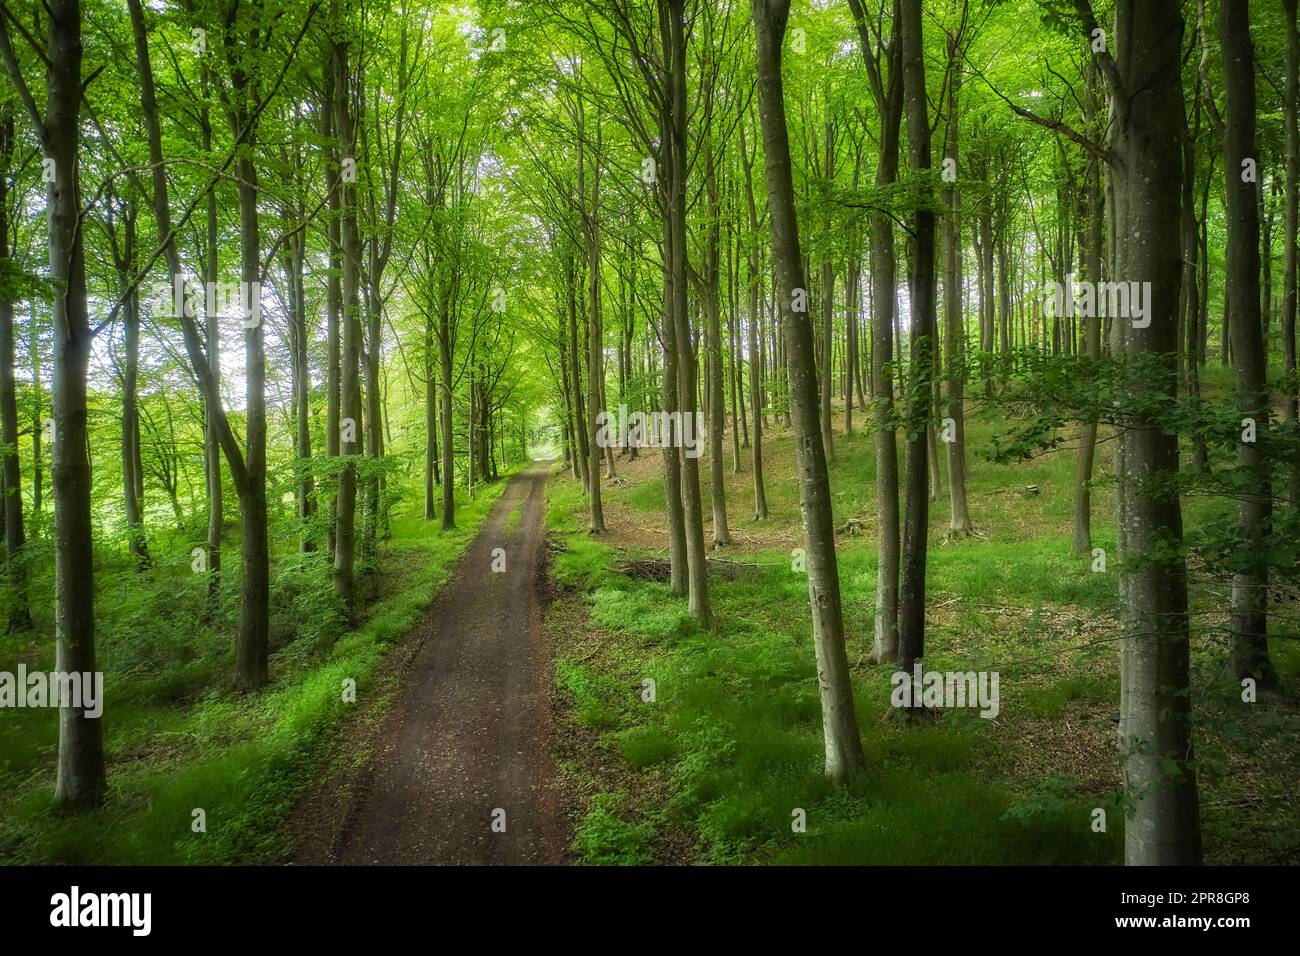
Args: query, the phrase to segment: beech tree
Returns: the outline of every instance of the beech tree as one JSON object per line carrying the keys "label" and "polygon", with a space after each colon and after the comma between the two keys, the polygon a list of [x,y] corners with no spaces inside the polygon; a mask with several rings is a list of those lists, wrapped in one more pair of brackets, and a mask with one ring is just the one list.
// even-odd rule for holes
{"label": "beech tree", "polygon": [[[1134,802],[1125,827],[1125,862],[1131,865],[1200,863],[1199,807],[1191,733],[1188,664],[1189,647],[1186,566],[1181,552],[1182,518],[1178,493],[1164,480],[1178,468],[1178,442],[1157,422],[1136,414],[1120,434],[1117,461],[1122,617],[1120,740],[1126,790]],[[1122,0],[1117,4],[1113,44],[1094,44],[1093,54],[1109,88],[1112,118],[1108,140],[1115,277],[1151,283],[1149,325],[1116,316],[1113,328],[1118,351],[1131,358],[1152,357],[1170,377],[1162,386],[1172,392],[1180,274],[1181,78],[1179,69],[1182,14],[1176,0]],[[1075,0],[1085,38],[1102,36],[1088,0]]]}
{"label": "beech tree", "polygon": [[[54,498],[56,668],[62,672],[94,673],[96,667],[93,532],[87,422],[87,368],[93,335],[87,303],[84,233],[81,227],[80,126],[82,91],[82,12],[79,0],[55,0],[47,5],[46,48],[34,50],[45,65],[46,106],[43,112],[37,104],[13,44],[8,20],[0,22],[0,55],[41,147],[45,164],[50,279],[57,291],[53,301],[55,384],[53,395],[53,447],[51,472]],[[104,800],[106,784],[101,723],[65,700],[60,708],[56,803],[73,810],[94,806]]]}
{"label": "beech tree", "polygon": [[789,16],[789,0],[752,0],[757,49],[758,88],[765,172],[772,233],[772,252],[780,289],[783,335],[790,362],[791,399],[799,468],[800,510],[807,551],[806,563],[821,704],[827,774],[838,781],[853,778],[867,769],[856,720],[847,658],[826,453],[822,443],[817,380],[813,360],[813,330],[806,306],[804,274],[795,209],[781,69],[781,51]]}

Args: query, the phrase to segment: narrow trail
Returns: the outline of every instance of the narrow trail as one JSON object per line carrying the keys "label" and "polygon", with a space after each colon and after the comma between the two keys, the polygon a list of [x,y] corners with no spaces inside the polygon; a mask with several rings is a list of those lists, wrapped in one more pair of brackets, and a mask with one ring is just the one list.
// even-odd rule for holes
{"label": "narrow trail", "polygon": [[[565,857],[567,825],[562,817],[551,748],[551,674],[541,626],[546,465],[535,464],[513,478],[456,567],[456,572],[405,643],[415,647],[400,680],[399,696],[383,720],[376,754],[337,813],[318,814],[308,838],[301,845],[299,864],[562,864]],[[504,549],[505,570],[493,571],[494,550]],[[520,514],[515,528],[507,528],[517,506]]]}

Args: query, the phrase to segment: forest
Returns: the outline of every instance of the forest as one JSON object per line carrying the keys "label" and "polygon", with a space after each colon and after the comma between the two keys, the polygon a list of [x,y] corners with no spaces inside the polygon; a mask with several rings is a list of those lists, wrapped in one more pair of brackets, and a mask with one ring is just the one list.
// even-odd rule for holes
{"label": "forest", "polygon": [[1296,368],[1300,182],[1300,16],[1291,0],[0,0],[0,863],[15,865],[1274,865],[1300,862],[1300,376]]}

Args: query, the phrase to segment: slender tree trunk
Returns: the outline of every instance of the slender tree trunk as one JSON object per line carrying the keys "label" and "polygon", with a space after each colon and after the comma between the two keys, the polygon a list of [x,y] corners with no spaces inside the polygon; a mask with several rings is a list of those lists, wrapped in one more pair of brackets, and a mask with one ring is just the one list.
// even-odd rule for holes
{"label": "slender tree trunk", "polygon": [[[822,441],[828,461],[834,461],[831,397],[834,368],[834,301],[835,273],[833,259],[828,251],[823,261],[821,281],[822,309],[822,365],[820,383]],[[832,183],[834,176],[834,159],[835,133],[833,124],[828,119],[824,128],[824,176],[827,183]],[[829,213],[824,222],[824,229],[828,235],[831,229]]]}
{"label": "slender tree trunk", "polygon": [[[54,354],[52,487],[54,497],[55,603],[56,671],[96,673],[93,530],[87,422],[87,374],[91,345],[84,258],[79,169],[82,74],[81,6],[78,0],[49,0],[46,83],[47,107],[42,138],[46,158],[53,162],[53,177],[47,188],[50,278],[58,291],[53,300]],[[80,809],[99,805],[106,792],[101,721],[66,703],[59,710],[59,739],[55,801],[61,808]]]}
{"label": "slender tree trunk", "polygon": [[[361,339],[360,292],[361,245],[357,222],[357,190],[354,177],[343,175],[341,184],[342,334],[340,388],[340,452],[345,460],[341,465],[337,498],[335,559],[333,573],[334,588],[350,615],[355,611],[355,585],[357,478],[355,458],[360,452],[361,411],[359,389],[359,370]],[[347,40],[339,39],[333,46],[334,82],[334,119],[340,160],[346,170],[354,159],[355,139],[351,100]],[[337,28],[344,29],[336,2],[332,11]],[[444,509],[444,528],[449,517]]]}
{"label": "slender tree trunk", "polygon": [[793,311],[795,291],[806,290],[796,217],[781,71],[781,53],[789,12],[789,0],[751,0],[756,36],[758,86],[766,182],[771,216],[773,259],[784,306],[784,333],[790,366],[802,520],[807,548],[806,563],[823,722],[827,775],[838,781],[856,777],[867,769],[856,720],[845,638],[834,536],[834,520],[826,457],[821,434],[812,326],[807,311]]}
{"label": "slender tree trunk", "polygon": [[[204,402],[204,436],[205,476],[208,506],[208,516],[206,542],[207,548],[208,584],[206,612],[210,619],[214,617],[220,605],[222,561],[222,534],[224,523],[224,495],[221,442],[218,418],[222,413],[205,393]],[[219,240],[216,189],[208,192],[205,203],[205,221],[204,274],[206,283],[217,283],[218,273]],[[220,394],[220,336],[219,321],[214,309],[208,309],[205,300],[205,353],[214,385],[214,394]],[[212,129],[207,109],[201,113],[205,154],[210,154],[212,147]]]}
{"label": "slender tree trunk", "polygon": [[32,366],[32,392],[33,396],[32,413],[33,483],[33,511],[39,515],[43,509],[43,452],[42,433],[44,425],[43,384],[39,337],[37,330],[37,311],[35,299],[29,301],[30,328],[29,333],[29,348]]}
{"label": "slender tree trunk", "polygon": [[450,304],[444,292],[439,314],[439,344],[441,415],[440,428],[442,440],[442,518],[440,527],[444,531],[455,530],[455,503],[452,350],[450,322]]}
{"label": "slender tree trunk", "polygon": [[[666,52],[668,56],[668,135],[666,139],[669,159],[667,180],[669,221],[673,236],[671,247],[672,316],[677,354],[678,400],[683,414],[698,415],[697,390],[698,383],[697,364],[688,305],[687,190],[687,159],[688,109],[686,75],[685,0],[664,0]],[[709,621],[710,613],[698,456],[683,451],[677,456],[681,471],[681,496],[685,521],[688,604],[691,615],[701,621]]]}
{"label": "slender tree trunk", "polygon": [[289,288],[289,306],[287,318],[290,329],[292,384],[294,396],[295,456],[301,472],[298,478],[296,492],[297,517],[302,526],[299,547],[302,553],[315,551],[316,545],[309,531],[309,524],[315,512],[314,483],[310,469],[312,454],[310,428],[310,374],[308,354],[308,323],[304,284],[305,244],[300,234],[290,239],[286,259],[287,284]]}
{"label": "slender tree trunk", "polygon": [[[1132,802],[1125,828],[1125,860],[1130,865],[1198,864],[1201,860],[1198,801],[1190,722],[1188,605],[1185,563],[1181,553],[1182,519],[1178,493],[1164,478],[1178,470],[1178,439],[1161,422],[1132,413],[1120,432],[1117,462],[1121,572],[1121,684],[1120,735],[1126,793]],[[1124,316],[1112,319],[1117,349],[1131,359],[1154,354],[1163,364],[1167,380],[1157,386],[1174,395],[1178,290],[1180,271],[1181,88],[1180,48],[1183,26],[1178,0],[1118,0],[1113,48],[1120,53],[1118,62],[1101,53],[1097,59],[1111,86],[1110,150],[1111,154],[1113,281],[1151,281],[1150,324],[1140,329]],[[1088,36],[1096,26],[1086,2],[1076,0]]]}
{"label": "slender tree trunk", "polygon": [[581,383],[583,376],[578,347],[577,269],[570,263],[566,276],[569,327],[569,348],[570,374],[574,395],[575,423],[585,423],[574,429],[578,438],[579,468],[585,491],[590,492],[589,470],[591,437],[585,424],[589,420],[587,404]]}
{"label": "slender tree trunk", "polygon": [[1255,61],[1249,26],[1249,4],[1223,3],[1220,12],[1220,34],[1227,94],[1224,140],[1227,227],[1226,262],[1233,312],[1231,321],[1237,404],[1244,437],[1238,442],[1238,463],[1246,480],[1238,495],[1239,534],[1247,553],[1249,565],[1234,573],[1232,586],[1231,651],[1233,670],[1238,680],[1251,677],[1268,686],[1276,681],[1268,650],[1268,586],[1267,543],[1270,531],[1272,502],[1270,463],[1259,441],[1269,429],[1270,407],[1265,344],[1261,325],[1259,208],[1256,201],[1257,183],[1244,181],[1243,164],[1258,157],[1256,135]]}
{"label": "slender tree trunk", "polygon": [[713,518],[713,548],[732,544],[727,520],[725,478],[723,456],[726,411],[724,398],[719,285],[720,263],[720,193],[714,143],[710,141],[706,147],[706,188],[709,217],[706,241],[703,305],[707,324],[707,341],[709,368],[708,390],[711,494]]}
{"label": "slender tree trunk", "polygon": [[[899,606],[899,660],[901,669],[911,672],[915,662],[924,655],[926,566],[928,546],[930,463],[927,432],[932,400],[936,298],[934,214],[924,186],[912,224],[912,266],[910,274],[911,346],[906,415],[905,508]],[[901,62],[911,170],[924,175],[931,167],[929,122],[923,50],[921,0],[901,0]]]}
{"label": "slender tree trunk", "polygon": [[[342,196],[339,188],[340,162],[334,103],[336,96],[332,50],[325,63],[321,114],[326,153],[326,180],[329,216],[327,226],[329,274],[327,279],[326,302],[327,369],[326,376],[326,453],[332,464],[337,465],[341,450],[341,377],[340,324],[343,307],[342,274]],[[327,539],[328,556],[332,567],[337,557],[338,500],[336,483],[334,494],[330,495],[330,518]]]}
{"label": "slender tree trunk", "polygon": [[[729,226],[727,243],[728,291],[728,350],[727,357],[730,400],[733,461],[733,474],[741,474],[741,431],[744,430],[744,446],[748,447],[749,442],[745,411],[743,407],[744,399],[743,371],[738,360],[739,341],[737,328],[738,296],[737,288],[739,269],[739,240],[733,228]],[[732,208],[734,214],[734,193]]]}
{"label": "slender tree trunk", "polygon": [[[242,692],[259,688],[267,681],[269,646],[269,553],[266,488],[266,437],[264,327],[260,319],[245,331],[246,479],[240,491],[242,542],[242,591],[239,635],[237,645],[237,685]],[[250,154],[236,160],[241,238],[241,279],[246,288],[255,289],[260,285],[261,253],[258,219],[257,167]],[[241,108],[235,116],[240,128],[248,128],[252,121],[251,111]]]}
{"label": "slender tree trunk", "polygon": [[[1297,26],[1297,0],[1281,0],[1285,16],[1287,45],[1284,114],[1285,142],[1285,211],[1284,215],[1283,296],[1281,327],[1284,372],[1291,383],[1284,390],[1282,405],[1284,418],[1292,432],[1297,429],[1300,385],[1295,379],[1297,372],[1296,346],[1297,282],[1297,244],[1300,239],[1297,234],[1298,208],[1300,204],[1300,71],[1300,31]],[[1300,507],[1300,460],[1292,463],[1288,480],[1288,496],[1293,507]]]}
{"label": "slender tree trunk", "polygon": [[752,166],[753,158],[745,141],[744,124],[740,129],[741,147],[750,230],[748,240],[749,306],[748,325],[748,340],[750,375],[750,399],[752,418],[752,451],[755,503],[754,520],[765,520],[768,516],[763,474],[762,432],[764,425],[764,412],[762,354],[759,331],[761,306],[760,284],[762,280],[759,243],[759,226],[753,186]]}
{"label": "slender tree trunk", "polygon": [[[142,482],[140,424],[138,405],[139,341],[140,316],[138,291],[132,288],[127,292],[123,308],[124,349],[122,431],[123,490],[129,549],[140,568],[149,567],[150,559],[143,523],[141,486]],[[124,223],[127,249],[123,261],[130,273],[135,271],[135,213],[133,209]],[[123,275],[124,282],[131,283],[134,275]]]}
{"label": "slender tree trunk", "polygon": [[[953,421],[951,435],[945,435],[949,482],[950,514],[949,537],[966,537],[973,530],[967,503],[965,475],[966,469],[964,409],[965,355],[964,305],[962,296],[961,199],[959,189],[954,185],[945,190],[944,243],[945,273],[944,279],[945,355],[947,366],[947,417]],[[949,58],[953,65],[948,98],[948,117],[944,157],[958,163],[959,135],[959,95],[963,50],[949,40]]]}
{"label": "slender tree trunk", "polygon": [[[1090,554],[1092,547],[1091,524],[1091,484],[1094,466],[1098,425],[1097,418],[1091,417],[1081,427],[1076,462],[1072,543],[1075,553]],[[1102,190],[1100,159],[1090,159],[1085,175],[1085,199],[1087,215],[1084,255],[1086,281],[1095,289],[1100,280],[1103,254],[1104,198]],[[1088,75],[1084,95],[1085,123],[1090,133],[1095,135],[1099,129],[1096,67],[1090,65],[1086,70]],[[1101,317],[1094,311],[1093,315],[1084,317],[1085,353],[1089,362],[1097,362],[1101,353]]]}
{"label": "slender tree trunk", "polygon": [[[899,484],[895,419],[893,366],[897,276],[892,218],[884,211],[873,211],[870,221],[872,317],[871,373],[875,432],[876,485],[879,520],[878,561],[872,659],[878,663],[896,660],[898,652],[898,623],[900,536]],[[892,4],[892,27],[887,59],[881,60],[867,29],[860,0],[849,0],[880,118],[876,186],[885,189],[897,180],[903,99],[901,76],[901,9],[898,0]]]}
{"label": "slender tree trunk", "polygon": [[590,440],[589,478],[590,534],[606,534],[602,507],[600,466],[603,449],[598,439],[603,421],[602,380],[604,375],[603,358],[603,306],[601,294],[600,176],[599,115],[596,130],[597,152],[592,164],[594,169],[591,204],[588,209],[586,195],[585,118],[580,104],[578,192],[582,206],[580,210],[587,253],[588,300],[588,377],[589,415],[586,425]]}
{"label": "slender tree trunk", "polygon": [[[6,571],[13,593],[8,625],[11,631],[31,627],[31,619],[27,593],[27,574],[24,551],[25,542],[20,460],[18,450],[18,419],[15,372],[15,305],[8,290],[0,285],[0,439],[3,443],[3,523]],[[0,276],[8,276],[12,267],[9,253],[11,246],[8,185],[11,176],[15,127],[12,103],[0,105]],[[39,427],[33,431],[34,441],[39,434]],[[33,355],[37,343],[33,332]],[[32,383],[39,389],[39,376]]]}
{"label": "slender tree trunk", "polygon": [[426,442],[424,472],[424,497],[425,519],[432,521],[436,516],[436,474],[438,463],[437,427],[438,386],[435,362],[433,319],[430,315],[426,320],[424,343],[425,353],[424,371],[425,375],[425,430]]}

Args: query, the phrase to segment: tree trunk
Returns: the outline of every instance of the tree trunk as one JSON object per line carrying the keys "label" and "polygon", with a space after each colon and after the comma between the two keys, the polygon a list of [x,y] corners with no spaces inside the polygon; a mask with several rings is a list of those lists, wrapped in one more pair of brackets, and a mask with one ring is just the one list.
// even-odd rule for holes
{"label": "tree trunk", "polygon": [[589,478],[590,534],[606,534],[603,515],[600,468],[603,449],[598,439],[603,416],[602,381],[604,374],[603,357],[603,306],[601,294],[601,276],[600,193],[599,171],[601,162],[599,116],[597,120],[597,153],[592,164],[594,170],[591,205],[587,207],[586,180],[585,133],[581,124],[585,121],[580,108],[578,193],[582,204],[581,213],[587,258],[588,296],[588,380],[589,414],[586,425],[590,439]]}
{"label": "tree trunk", "polygon": [[[1120,732],[1125,788],[1132,803],[1125,829],[1125,861],[1131,865],[1198,864],[1201,860],[1198,801],[1190,724],[1188,607],[1185,562],[1181,552],[1182,520],[1178,494],[1165,479],[1179,468],[1177,439],[1162,422],[1131,414],[1120,432],[1117,465],[1121,570],[1121,689]],[[1178,0],[1119,0],[1113,48],[1121,53],[1118,64],[1105,53],[1097,56],[1111,86],[1110,134],[1114,281],[1150,281],[1150,325],[1135,329],[1128,318],[1114,317],[1112,326],[1118,350],[1130,358],[1157,355],[1168,379],[1158,387],[1174,395],[1178,289],[1180,270],[1181,89],[1180,48],[1183,26]],[[1077,0],[1088,36],[1096,26],[1085,0]]]}
{"label": "tree trunk", "polygon": [[758,86],[765,172],[771,217],[773,260],[784,307],[784,335],[790,363],[791,392],[799,473],[800,504],[807,549],[806,562],[825,744],[825,771],[833,780],[847,780],[865,772],[866,764],[858,729],[846,649],[834,535],[834,521],[827,463],[821,435],[812,327],[807,311],[793,311],[795,291],[806,291],[796,216],[781,72],[781,53],[789,12],[789,0],[751,0],[756,36]]}
{"label": "tree trunk", "polygon": [[437,424],[437,407],[438,389],[435,365],[433,319],[430,315],[426,320],[426,327],[424,340],[425,356],[424,366],[425,380],[425,429],[426,443],[424,469],[424,503],[425,519],[432,521],[436,516],[436,505],[435,480],[438,463]]}
{"label": "tree trunk", "polygon": [[[894,398],[893,363],[897,281],[893,223],[886,211],[873,211],[870,221],[871,260],[872,330],[871,374],[875,431],[876,485],[879,520],[877,584],[876,588],[872,659],[878,663],[896,660],[898,649],[898,599],[900,548],[899,487]],[[868,33],[860,0],[849,0],[880,118],[876,186],[885,190],[897,180],[903,89],[901,78],[901,10],[898,0],[893,0],[892,27],[887,59],[882,61]]]}
{"label": "tree trunk", "polygon": [[315,544],[309,531],[309,524],[315,512],[314,483],[310,469],[312,453],[310,429],[310,374],[308,354],[308,326],[304,279],[305,241],[300,233],[289,240],[286,261],[286,276],[289,293],[288,313],[286,317],[290,330],[292,385],[294,397],[294,433],[295,456],[300,472],[297,482],[296,495],[297,516],[302,526],[299,544],[300,552],[307,553],[315,551]]}
{"label": "tree trunk", "polygon": [[[49,0],[46,83],[47,101],[43,140],[46,157],[53,162],[53,179],[47,187],[50,279],[59,292],[53,299],[54,355],[52,484],[54,500],[56,670],[63,673],[97,671],[95,645],[93,528],[87,422],[87,374],[92,336],[88,314],[79,175],[82,41],[80,0]],[[106,787],[101,720],[86,717],[83,709],[62,705],[59,714],[59,739],[55,803],[62,808],[83,809],[100,804]]]}
{"label": "tree trunk", "polygon": [[[1300,98],[1300,31],[1297,27],[1297,0],[1281,0],[1285,14],[1287,45],[1285,87],[1285,192],[1283,277],[1283,300],[1281,324],[1284,372],[1292,384],[1285,389],[1282,404],[1283,416],[1292,432],[1298,428],[1298,394],[1295,379],[1297,366],[1296,355],[1297,273],[1297,243],[1300,239],[1297,234],[1298,208],[1300,204]],[[1300,507],[1300,460],[1292,463],[1288,478],[1290,499],[1293,507]]]}
{"label": "tree trunk", "polygon": [[[243,692],[259,688],[267,681],[269,646],[269,553],[266,488],[266,436],[264,326],[260,319],[244,332],[245,383],[246,475],[239,488],[242,538],[242,589],[240,623],[237,644],[237,687]],[[256,163],[252,160],[251,150],[236,161],[241,239],[241,280],[247,288],[256,289],[260,283],[261,253],[258,218],[258,193]],[[242,130],[251,127],[251,109],[240,108],[234,118]],[[240,96],[247,94],[242,77],[233,81]]]}
{"label": "tree trunk", "polygon": [[[324,91],[321,104],[322,130],[326,153],[325,169],[329,216],[327,222],[328,261],[329,267],[326,295],[327,370],[326,375],[326,453],[333,465],[337,465],[341,450],[341,376],[340,325],[343,308],[342,275],[342,199],[339,188],[340,166],[335,111],[335,72],[332,54],[325,62],[323,83]],[[337,556],[338,501],[336,492],[330,496],[330,516],[327,544],[328,557],[332,568]]]}
{"label": "tree trunk", "polygon": [[[678,401],[683,413],[698,416],[697,390],[698,384],[697,364],[688,305],[687,192],[687,157],[688,115],[684,0],[665,0],[667,71],[668,81],[667,142],[669,159],[666,183],[668,190],[668,220],[672,231],[671,266],[672,317],[677,355]],[[688,605],[691,615],[704,623],[710,619],[707,572],[699,475],[698,452],[693,456],[684,449],[677,456],[681,471],[681,496],[685,522]]]}
{"label": "tree trunk", "polygon": [[[960,192],[955,184],[945,190],[944,243],[945,273],[944,281],[945,355],[947,366],[947,417],[953,421],[951,436],[945,435],[949,482],[950,514],[949,537],[966,537],[973,530],[967,503],[965,475],[966,467],[964,410],[965,354],[964,304],[962,294]],[[959,144],[959,97],[962,49],[949,40],[949,60],[953,63],[948,100],[948,115],[945,150],[946,158],[957,164]]]}
{"label": "tree trunk", "polygon": [[[11,631],[31,627],[31,619],[27,593],[27,575],[24,552],[25,542],[20,460],[18,450],[18,420],[15,372],[15,305],[8,289],[0,286],[0,439],[3,443],[3,523],[6,571],[13,594],[8,626]],[[0,277],[9,276],[11,267],[9,252],[11,247],[8,186],[11,177],[15,127],[12,103],[0,107]],[[35,439],[39,432],[39,426],[33,433]],[[37,344],[33,333],[33,351]],[[39,388],[39,378],[32,383]]]}
{"label": "tree trunk", "polygon": [[[822,362],[820,383],[822,441],[828,461],[834,461],[833,430],[831,416],[831,398],[834,363],[833,359],[835,270],[832,256],[828,251],[822,263],[821,287],[822,303]],[[823,174],[829,189],[834,177],[834,156],[835,134],[833,125],[828,119],[824,128],[824,165]],[[823,224],[826,233],[830,235],[831,221],[828,213]]]}
{"label": "tree trunk", "polygon": [[724,374],[722,356],[719,279],[720,273],[720,205],[718,175],[714,143],[710,141],[706,147],[706,188],[708,207],[708,218],[704,272],[703,304],[707,325],[709,370],[708,389],[711,494],[713,519],[713,548],[732,544],[727,520],[725,478],[723,456],[726,411],[723,387]]}
{"label": "tree trunk", "polygon": [[[142,508],[142,483],[140,425],[138,405],[139,341],[140,318],[138,290],[132,288],[127,291],[123,307],[124,359],[122,403],[122,456],[124,504],[129,549],[140,568],[148,568],[150,561],[143,523]],[[122,262],[125,269],[123,280],[125,284],[132,283],[136,267],[135,210],[131,209],[124,224],[126,250]]]}
{"label": "tree trunk", "polygon": [[750,229],[748,259],[749,289],[748,340],[750,375],[749,379],[752,422],[752,453],[755,501],[754,520],[765,520],[768,514],[763,474],[762,432],[764,424],[764,410],[762,388],[763,373],[759,331],[761,305],[760,285],[762,280],[759,244],[759,225],[753,186],[752,166],[753,156],[748,152],[743,123],[740,129],[742,158]]}
{"label": "tree trunk", "polygon": [[[354,178],[343,174],[341,184],[342,332],[340,388],[340,453],[345,459],[340,468],[337,502],[335,558],[333,572],[334,588],[349,615],[355,611],[355,584],[357,477],[355,458],[361,451],[360,434],[359,367],[361,338],[360,289],[361,246],[357,222],[357,191]],[[334,118],[340,161],[346,169],[354,156],[355,140],[351,101],[347,41],[340,39],[333,46],[334,82]],[[336,2],[332,11],[337,28],[344,29]],[[449,518],[444,510],[444,527]]]}
{"label": "tree trunk", "polygon": [[[1091,524],[1091,482],[1093,474],[1098,426],[1097,418],[1092,417],[1081,427],[1076,462],[1072,545],[1075,552],[1082,555],[1090,555],[1092,547]],[[1103,254],[1104,198],[1101,181],[1100,159],[1090,158],[1085,177],[1085,199],[1087,215],[1084,255],[1086,280],[1094,289],[1100,280]],[[1083,101],[1086,129],[1095,136],[1099,128],[1097,93],[1098,78],[1095,67],[1089,66]],[[1084,317],[1085,355],[1090,362],[1097,362],[1101,353],[1101,316],[1095,314]]]}
{"label": "tree trunk", "polygon": [[[926,566],[928,546],[930,483],[928,438],[934,371],[934,340],[937,291],[935,269],[935,223],[928,191],[923,184],[912,226],[912,267],[910,271],[911,345],[906,415],[905,508],[899,610],[899,668],[910,672],[915,662],[924,655]],[[922,32],[921,0],[901,0],[901,65],[908,133],[910,168],[925,177],[931,166],[929,125]]]}
{"label": "tree trunk", "polygon": [[1277,679],[1270,661],[1267,638],[1268,567],[1266,558],[1272,507],[1269,461],[1258,440],[1269,430],[1270,404],[1267,379],[1267,361],[1260,314],[1260,229],[1256,182],[1244,182],[1243,164],[1257,158],[1255,68],[1247,3],[1224,3],[1220,11],[1220,33],[1227,97],[1224,136],[1227,235],[1226,266],[1234,314],[1230,320],[1237,403],[1244,433],[1249,420],[1256,433],[1238,442],[1238,463],[1245,480],[1237,495],[1239,531],[1249,564],[1234,573],[1232,586],[1231,651],[1233,670],[1238,680],[1251,677],[1268,686]]}
{"label": "tree trunk", "polygon": [[[220,393],[220,334],[218,317],[214,310],[208,309],[205,295],[205,355],[213,382],[213,395],[204,394],[204,449],[208,518],[206,539],[208,575],[207,601],[205,612],[209,619],[214,618],[220,606],[222,556],[222,534],[224,522],[224,489],[222,475],[222,456],[219,420],[225,413],[213,399]],[[219,234],[216,192],[214,188],[208,192],[205,203],[204,283],[215,283],[218,278]],[[211,154],[213,133],[209,110],[205,107],[200,114],[204,154]],[[206,64],[203,70],[204,87],[208,84]]]}

